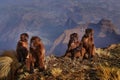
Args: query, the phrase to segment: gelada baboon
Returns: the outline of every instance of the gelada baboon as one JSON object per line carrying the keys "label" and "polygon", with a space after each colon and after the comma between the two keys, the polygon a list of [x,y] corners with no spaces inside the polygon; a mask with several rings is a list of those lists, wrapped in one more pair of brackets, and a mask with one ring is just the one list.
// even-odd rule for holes
{"label": "gelada baboon", "polygon": [[85,50],[82,46],[81,48],[80,41],[78,39],[78,34],[77,33],[73,33],[70,35],[70,39],[68,44],[68,48],[64,56],[71,57],[71,59],[74,59],[74,56],[76,58],[83,57],[85,52]]}
{"label": "gelada baboon", "polygon": [[94,30],[89,28],[85,30],[85,35],[82,37],[81,41],[81,45],[85,48],[86,52],[87,53],[89,58],[93,58],[94,54],[95,56],[95,51],[94,38],[93,39],[94,34]]}
{"label": "gelada baboon", "polygon": [[73,33],[70,35],[70,39],[68,45],[68,50],[70,50],[75,48],[80,45],[78,44],[80,43],[78,39],[78,34],[77,33]]}
{"label": "gelada baboon", "polygon": [[34,66],[39,68],[39,70],[44,70],[45,68],[44,60],[45,56],[45,48],[41,40],[38,36],[34,36],[31,38],[30,45],[30,52],[34,58],[35,59],[35,63]]}
{"label": "gelada baboon", "polygon": [[26,56],[27,58],[28,50],[28,41],[29,35],[26,33],[22,33],[20,36],[20,40],[18,41],[16,49],[18,61],[23,63],[24,61],[25,63]]}

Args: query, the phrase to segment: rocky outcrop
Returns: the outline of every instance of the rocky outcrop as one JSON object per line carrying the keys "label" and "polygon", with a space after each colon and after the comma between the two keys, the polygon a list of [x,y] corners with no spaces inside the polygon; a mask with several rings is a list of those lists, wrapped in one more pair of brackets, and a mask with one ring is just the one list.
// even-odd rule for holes
{"label": "rocky outcrop", "polygon": [[[119,76],[120,72],[119,74],[120,63],[119,63],[120,61],[119,52],[115,52],[113,53],[112,49],[108,50],[110,51],[109,53],[111,54],[107,55],[103,55],[101,54],[106,54],[106,52],[108,48],[99,48],[98,50],[100,51],[97,53],[101,55],[95,55],[95,60],[92,62],[89,60],[84,59],[82,63],[80,59],[76,59],[72,60],[70,58],[64,57],[57,57],[53,55],[47,56],[46,57],[46,64],[45,62],[46,66],[46,70],[42,72],[38,72],[38,71],[39,70],[35,69],[33,74],[30,74],[24,70],[26,68],[23,68],[21,73],[19,74],[17,74],[17,79],[22,80],[38,79],[39,80],[43,79],[46,80],[52,80],[57,79],[66,80],[68,79],[69,80],[71,79],[72,80],[74,79],[75,80],[80,80],[78,79],[85,80],[94,80],[107,79],[105,80],[111,79],[115,79],[115,78],[119,80],[119,77],[115,77],[111,76],[111,74],[115,76],[116,75],[118,75]],[[120,51],[120,44],[116,44],[116,47],[118,47],[118,49],[114,48],[114,51]],[[108,74],[105,73],[107,72]],[[109,56],[110,55],[112,56]],[[115,55],[117,56],[114,56]]]}

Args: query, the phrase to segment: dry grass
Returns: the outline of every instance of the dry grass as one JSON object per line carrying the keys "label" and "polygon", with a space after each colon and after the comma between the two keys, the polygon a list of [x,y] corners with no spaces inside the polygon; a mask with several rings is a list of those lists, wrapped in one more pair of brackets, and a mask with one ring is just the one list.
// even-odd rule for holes
{"label": "dry grass", "polygon": [[[17,69],[19,66],[19,64],[17,60],[16,53],[17,52],[10,50],[9,50],[2,52],[2,55],[0,57],[0,73],[1,71],[0,76],[4,77],[7,77],[7,80],[11,80],[10,79],[14,80],[14,74]],[[5,76],[3,76],[3,75],[4,75]]]}
{"label": "dry grass", "polygon": [[[76,59],[77,60],[72,60],[68,58],[57,58],[54,56],[53,55],[51,56],[46,57],[46,63],[47,67],[46,71],[38,73],[37,77],[36,77],[37,79],[35,80],[120,80],[120,67],[119,69],[120,63],[119,65],[120,57],[119,59],[117,55],[119,55],[118,52],[119,47],[117,50],[113,49],[115,50],[99,49],[97,50],[98,54],[97,59],[98,57],[97,61],[93,62],[88,61],[90,60],[85,60],[81,63],[79,59],[78,60]],[[24,80],[30,80],[31,78],[27,79]],[[116,55],[117,57],[113,56]]]}
{"label": "dry grass", "polygon": [[17,61],[16,52],[12,50],[5,50],[7,51],[3,51],[1,56],[6,56],[10,57],[15,61]]}
{"label": "dry grass", "polygon": [[12,50],[7,50],[3,52],[1,56],[3,57],[6,56],[12,58],[13,62],[11,66],[12,66],[13,69],[16,69],[19,65],[19,61],[18,63],[16,52]]}
{"label": "dry grass", "polygon": [[120,69],[115,67],[110,67],[108,63],[102,63],[98,65],[97,68],[97,74],[100,79],[101,80],[120,80],[120,75],[119,77],[120,73]]}
{"label": "dry grass", "polygon": [[[98,59],[94,62],[92,62],[88,60],[84,60],[81,64],[81,60],[78,59],[72,60],[68,58],[62,58],[64,57],[58,58],[53,55],[51,56],[47,56],[46,59],[45,65],[47,66],[46,70],[42,72],[38,72],[36,69],[36,72],[32,74],[26,74],[24,67],[22,68],[23,72],[24,73],[18,74],[16,80],[120,80],[120,56],[120,46],[111,49],[110,47],[108,51],[107,47],[106,49],[102,49],[100,48],[96,50],[97,54],[96,58]],[[15,72],[16,67],[18,64],[16,56],[16,53],[13,51],[4,51],[2,56],[7,56],[13,59],[14,62],[13,62],[11,67],[13,72],[14,70]]]}
{"label": "dry grass", "polygon": [[105,57],[107,58],[110,57],[108,58],[112,57],[112,56],[109,50],[105,49],[98,48],[97,47],[96,52],[99,57]]}
{"label": "dry grass", "polygon": [[51,74],[55,77],[59,76],[62,72],[63,71],[59,68],[54,68],[51,70]]}
{"label": "dry grass", "polygon": [[12,58],[8,57],[0,57],[0,78],[6,78],[8,75],[10,71],[11,67],[11,63],[13,62]]}
{"label": "dry grass", "polygon": [[98,54],[100,58],[100,60],[98,61],[100,61],[96,67],[97,71],[97,74],[100,80],[120,80],[120,75],[119,77],[120,73],[120,45],[116,46],[111,48],[109,47],[105,49],[100,49],[100,48],[95,51],[98,53]]}

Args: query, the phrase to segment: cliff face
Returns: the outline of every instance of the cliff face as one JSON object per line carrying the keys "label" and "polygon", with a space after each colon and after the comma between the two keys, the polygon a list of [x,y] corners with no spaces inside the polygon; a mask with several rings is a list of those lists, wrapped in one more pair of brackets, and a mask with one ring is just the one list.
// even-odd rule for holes
{"label": "cliff face", "polygon": [[84,25],[86,24],[82,25],[79,25],[79,26],[72,29],[66,30],[55,40],[53,45],[51,49],[50,48],[50,53],[54,52],[59,53],[56,55],[63,55],[65,52],[67,48],[67,46],[69,39],[70,34],[75,32],[78,33],[79,37],[79,40],[81,40],[81,38],[84,34],[85,29],[88,28],[92,28],[95,32],[94,31],[94,36],[95,46],[98,47],[105,47],[111,44],[116,43],[120,43],[120,35],[118,31],[117,33],[117,28],[115,26],[112,22],[113,21],[111,21],[107,19],[104,19],[100,20],[98,23],[94,24],[96,23],[91,23]]}
{"label": "cliff face", "polygon": [[[30,37],[34,35],[41,37],[41,38],[43,41],[47,50],[49,50],[52,46],[54,42],[58,37],[59,36],[67,30],[73,29],[78,27],[80,25],[78,24],[95,23],[95,25],[93,24],[90,25],[94,26],[98,26],[97,22],[103,18],[106,18],[112,20],[112,21],[117,27],[117,29],[113,32],[116,32],[118,34],[120,32],[119,30],[120,22],[119,24],[120,18],[120,14],[119,8],[120,8],[119,4],[120,4],[119,0],[113,1],[115,0],[105,1],[106,0],[94,1],[96,0],[91,1],[87,0],[88,1],[80,0],[74,0],[76,1],[70,0],[59,0],[61,1],[51,0],[48,1],[44,0],[29,0],[29,2],[24,0],[17,1],[13,0],[1,0],[0,7],[0,49],[15,49],[17,40],[18,40],[20,34],[24,32],[25,32],[29,33]],[[105,37],[108,28],[104,28],[99,35],[101,37]],[[97,31],[102,30],[97,28],[98,29]]]}
{"label": "cliff face", "polygon": [[105,47],[111,44],[118,43],[119,43],[120,39],[120,33],[118,28],[117,30],[117,28],[113,23],[111,20],[106,19],[102,19],[96,24],[91,24],[90,23],[89,28],[91,28],[95,30],[94,40],[95,38],[95,43],[96,47]]}

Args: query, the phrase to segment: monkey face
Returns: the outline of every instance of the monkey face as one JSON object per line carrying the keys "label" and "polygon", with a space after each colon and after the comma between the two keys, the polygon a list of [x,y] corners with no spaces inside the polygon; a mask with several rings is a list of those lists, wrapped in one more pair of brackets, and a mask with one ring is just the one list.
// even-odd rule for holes
{"label": "monkey face", "polygon": [[28,35],[27,33],[22,33],[20,36],[20,40],[23,41],[28,41],[29,36]]}
{"label": "monkey face", "polygon": [[71,43],[72,42],[77,42],[78,40],[78,34],[76,33],[72,33],[70,36]]}
{"label": "monkey face", "polygon": [[40,41],[38,39],[34,39],[36,40],[33,40],[33,46],[35,46],[35,47],[39,45]]}
{"label": "monkey face", "polygon": [[28,41],[28,37],[24,36],[26,35],[21,35],[21,41]]}
{"label": "monkey face", "polygon": [[73,43],[74,42],[77,42],[79,40],[77,39],[79,38],[75,37],[71,39]]}
{"label": "monkey face", "polygon": [[94,32],[93,29],[88,28],[88,29],[85,30],[85,34],[88,38],[89,37],[93,36]]}
{"label": "monkey face", "polygon": [[41,39],[39,37],[35,36],[34,36],[31,38],[31,42],[30,43],[32,47],[37,47],[40,43]]}

